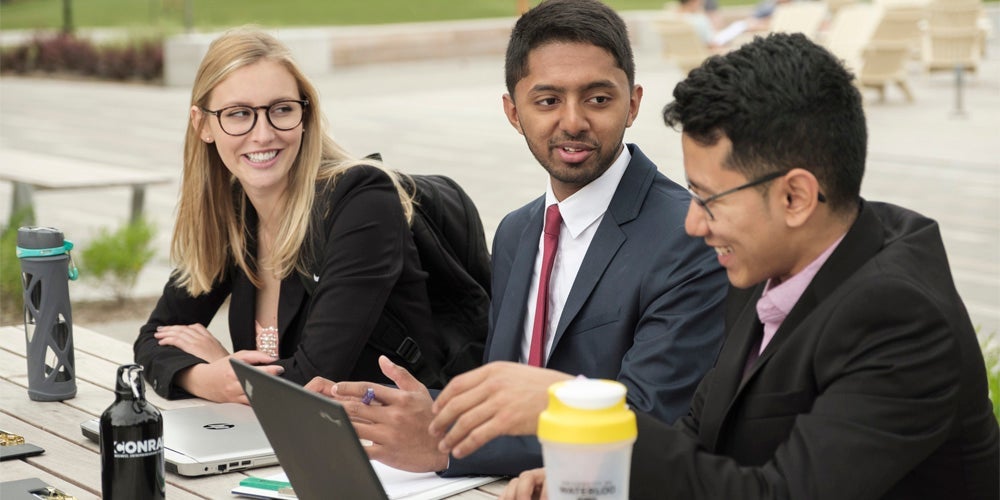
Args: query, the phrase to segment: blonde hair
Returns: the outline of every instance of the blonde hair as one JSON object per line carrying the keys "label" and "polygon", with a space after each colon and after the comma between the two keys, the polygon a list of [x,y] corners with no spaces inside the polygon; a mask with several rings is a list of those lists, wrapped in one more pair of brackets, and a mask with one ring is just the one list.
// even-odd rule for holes
{"label": "blonde hair", "polygon": [[379,161],[353,158],[329,136],[325,119],[320,111],[320,98],[315,88],[299,69],[286,46],[269,34],[255,27],[248,26],[228,31],[212,42],[198,70],[192,90],[191,106],[206,107],[214,89],[235,71],[263,60],[278,62],[288,70],[297,82],[301,98],[309,101],[303,120],[303,132],[300,150],[290,171],[285,202],[273,251],[267,262],[257,264],[255,256],[247,254],[248,239],[257,237],[249,232],[245,217],[249,200],[238,182],[224,165],[214,145],[202,141],[198,130],[190,119],[185,136],[183,173],[175,227],[171,247],[171,258],[176,266],[175,277],[178,285],[194,297],[206,293],[222,278],[228,265],[233,262],[246,273],[255,286],[260,286],[259,269],[268,269],[281,279],[296,271],[305,273],[305,262],[313,257],[306,244],[317,188],[332,189],[339,175],[351,168],[361,165],[373,166],[386,172],[396,186],[407,221],[412,219],[413,208],[412,195],[403,188],[399,174],[385,168]]}

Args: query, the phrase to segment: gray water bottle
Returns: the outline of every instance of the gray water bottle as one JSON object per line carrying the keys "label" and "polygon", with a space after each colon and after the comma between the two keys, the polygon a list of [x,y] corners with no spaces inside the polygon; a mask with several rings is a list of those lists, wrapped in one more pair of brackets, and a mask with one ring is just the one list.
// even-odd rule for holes
{"label": "gray water bottle", "polygon": [[68,280],[77,278],[77,271],[69,253],[73,246],[72,242],[65,240],[61,231],[46,227],[22,227],[18,230],[16,250],[22,273],[25,330],[27,346],[28,396],[33,401],[60,401],[75,397],[77,391],[73,347],[71,303],[69,297]]}

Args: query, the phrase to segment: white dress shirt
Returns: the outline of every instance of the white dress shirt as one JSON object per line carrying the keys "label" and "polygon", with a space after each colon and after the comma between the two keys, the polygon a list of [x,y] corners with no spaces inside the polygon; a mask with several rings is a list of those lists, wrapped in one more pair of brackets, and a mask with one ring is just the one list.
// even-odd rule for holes
{"label": "white dress shirt", "polygon": [[[558,203],[562,221],[557,251],[550,277],[546,323],[545,354],[543,360],[546,365],[552,348],[554,335],[569,294],[590,244],[632,157],[626,146],[615,161],[601,176],[561,202],[557,202],[551,187],[551,182],[547,182],[545,207]],[[529,356],[538,289],[538,284],[542,263],[544,231],[539,236],[538,244],[527,302],[527,310],[525,315],[521,349],[521,362],[526,363]]]}

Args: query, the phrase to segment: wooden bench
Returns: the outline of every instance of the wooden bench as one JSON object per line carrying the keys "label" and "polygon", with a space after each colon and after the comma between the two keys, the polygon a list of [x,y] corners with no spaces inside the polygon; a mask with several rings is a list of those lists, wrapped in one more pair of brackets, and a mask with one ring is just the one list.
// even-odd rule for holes
{"label": "wooden bench", "polygon": [[132,187],[130,220],[134,221],[142,216],[145,199],[145,190],[148,185],[170,183],[175,176],[167,173],[146,171],[139,169],[101,164],[83,160],[71,159],[23,151],[4,149],[4,165],[0,172],[0,180],[12,182],[13,192],[10,217],[12,222],[15,215],[25,208],[32,208],[27,220],[20,221],[23,224],[34,225],[33,194],[35,190],[77,189],[119,187]]}

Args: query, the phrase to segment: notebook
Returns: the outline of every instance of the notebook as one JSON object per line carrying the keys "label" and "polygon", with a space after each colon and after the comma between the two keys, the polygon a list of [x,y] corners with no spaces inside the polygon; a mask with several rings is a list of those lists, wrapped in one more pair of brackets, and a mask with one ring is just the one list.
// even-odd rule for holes
{"label": "notebook", "polygon": [[[277,459],[252,409],[245,405],[234,403],[214,404],[167,410],[161,410],[164,424],[164,454],[166,471],[186,476],[197,476],[222,473],[277,464]],[[81,429],[84,435],[95,442],[99,442],[99,419],[95,418],[81,423]]]}
{"label": "notebook", "polygon": [[378,500],[399,499],[434,499],[446,497],[497,480],[493,477],[439,478],[435,473],[415,474],[396,470],[375,462],[378,474],[367,456],[344,408],[338,402],[280,378],[272,376],[238,360],[229,360],[279,460],[285,475],[290,482],[295,495],[266,494],[262,491],[249,492],[234,488],[233,493],[253,494],[268,498],[297,498],[303,500],[338,498],[358,498]]}

